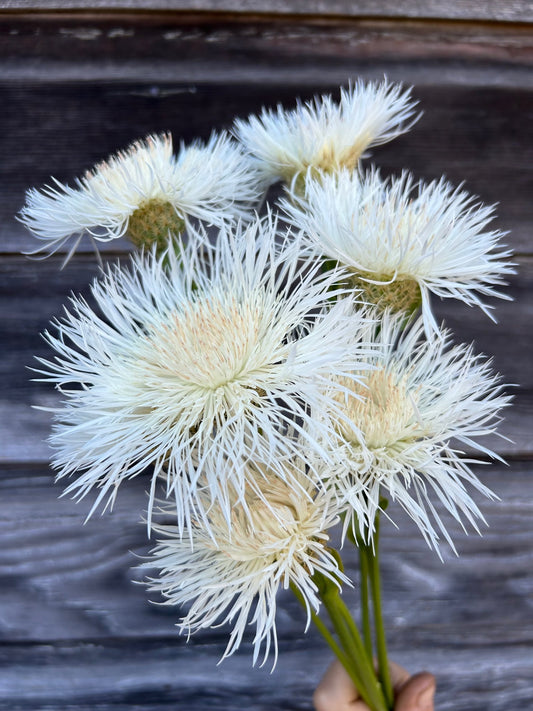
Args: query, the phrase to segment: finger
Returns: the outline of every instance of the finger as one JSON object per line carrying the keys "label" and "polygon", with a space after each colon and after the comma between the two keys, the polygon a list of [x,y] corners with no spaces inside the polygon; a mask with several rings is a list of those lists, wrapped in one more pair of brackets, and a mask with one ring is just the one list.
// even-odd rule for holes
{"label": "finger", "polygon": [[401,688],[397,696],[396,706],[395,707],[396,711],[434,711],[434,699],[436,684],[434,676],[427,672],[422,672],[409,679]]}
{"label": "finger", "polygon": [[399,665],[391,661],[389,665],[391,680],[392,684],[395,694],[398,694],[400,690],[409,679],[410,675],[408,671]]}
{"label": "finger", "polygon": [[316,689],[313,696],[313,703],[316,711],[369,711],[368,706],[361,701],[358,693],[350,677],[340,662],[336,659],[327,669],[320,683]]}
{"label": "finger", "polygon": [[335,660],[327,669],[320,683],[316,689],[313,698],[313,702],[317,711],[335,711],[342,708],[349,708],[348,704],[357,701],[358,694],[347,672],[339,661]]}

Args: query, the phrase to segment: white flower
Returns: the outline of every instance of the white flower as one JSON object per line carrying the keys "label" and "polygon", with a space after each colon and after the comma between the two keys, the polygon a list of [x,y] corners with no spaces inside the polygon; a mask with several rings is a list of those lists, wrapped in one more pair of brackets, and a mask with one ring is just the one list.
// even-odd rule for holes
{"label": "white flower", "polygon": [[293,586],[298,590],[307,608],[308,625],[311,611],[318,612],[320,602],[313,574],[317,571],[337,584],[350,582],[339,569],[336,559],[328,549],[328,529],[338,521],[336,503],[325,491],[314,492],[295,459],[295,470],[289,478],[299,482],[299,486],[291,486],[276,477],[251,465],[249,479],[260,483],[260,488],[247,492],[244,507],[237,496],[232,497],[231,520],[215,506],[209,509],[209,526],[193,521],[184,540],[175,526],[155,526],[156,531],[164,536],[152,552],[153,558],[146,566],[161,568],[159,579],[151,579],[151,590],[161,592],[169,605],[188,605],[188,611],[179,624],[181,631],[189,634],[200,629],[230,623],[232,628],[223,659],[237,650],[248,625],[255,625],[253,661],[255,665],[263,646],[265,663],[272,645],[274,649],[274,665],[277,655],[276,620],[276,596],[278,589]]}
{"label": "white flower", "polygon": [[166,246],[169,234],[175,235],[182,232],[192,217],[219,226],[238,217],[244,217],[261,195],[262,185],[258,173],[240,147],[225,134],[213,134],[207,143],[196,142],[187,147],[181,143],[179,154],[174,157],[171,136],[164,134],[134,143],[126,150],[97,165],[72,187],[58,182],[39,191],[34,189],[28,191],[26,204],[21,212],[21,220],[34,235],[45,244],[40,248],[53,253],[62,248],[73,235],[77,235],[69,254],[73,254],[84,233],[96,241],[111,241],[127,234],[135,244],[145,246],[155,242],[161,247]]}
{"label": "white flower", "polygon": [[490,316],[489,307],[479,296],[496,296],[508,298],[494,288],[505,283],[504,276],[515,271],[507,260],[511,253],[500,248],[501,232],[485,230],[493,215],[493,207],[477,204],[475,198],[443,181],[414,184],[411,176],[405,172],[400,178],[383,181],[377,172],[372,171],[361,177],[344,171],[337,175],[323,175],[319,180],[307,179],[305,197],[283,201],[283,207],[292,222],[306,233],[317,252],[346,266],[352,274],[352,284],[363,291],[363,297],[370,303],[397,311],[412,312],[421,305],[427,332],[439,330],[430,306],[430,292],[442,298],[454,297],[470,306],[477,305]]}
{"label": "white flower", "polygon": [[410,91],[384,81],[380,83],[358,81],[347,89],[341,88],[340,100],[337,105],[329,95],[319,97],[290,111],[278,106],[276,111],[263,109],[260,116],[251,116],[246,120],[236,120],[234,132],[250,153],[256,157],[260,166],[271,180],[282,178],[289,183],[306,172],[308,168],[329,172],[345,168],[354,170],[368,148],[385,143],[408,130],[413,122],[415,102],[411,100]]}
{"label": "white flower", "polygon": [[179,525],[186,523],[200,472],[206,472],[213,495],[227,511],[227,481],[219,475],[226,458],[234,464],[223,469],[239,492],[245,483],[247,457],[254,457],[281,471],[282,462],[300,448],[294,437],[300,429],[310,455],[319,451],[318,434],[327,437],[328,425],[316,422],[311,412],[328,413],[337,406],[333,395],[324,392],[336,378],[352,371],[359,355],[352,342],[359,318],[352,315],[349,299],[330,306],[339,274],[320,275],[317,261],[302,264],[299,240],[288,234],[279,249],[275,246],[276,224],[269,218],[232,231],[222,230],[214,247],[207,247],[205,237],[193,235],[178,257],[171,252],[161,258],[134,258],[131,272],[114,267],[91,290],[98,309],[94,310],[81,298],[71,298],[71,311],[56,323],[57,335],[45,334],[56,353],[55,360],[43,361],[45,379],[57,383],[64,397],[51,442],[59,478],[82,472],[67,490],[81,497],[94,487],[101,489],[97,502],[107,495],[112,500],[120,483],[153,465],[151,502],[159,473],[165,472],[168,493],[177,496]]}
{"label": "white flower", "polygon": [[[450,537],[432,501],[433,494],[448,512],[461,523],[464,517],[477,529],[475,518],[484,519],[467,489],[467,485],[490,497],[492,493],[481,483],[469,466],[477,461],[459,450],[464,446],[485,456],[498,457],[479,442],[478,438],[494,433],[500,409],[508,404],[510,397],[503,395],[499,377],[491,372],[489,363],[473,353],[470,347],[463,345],[448,348],[449,333],[424,339],[421,318],[401,336],[402,319],[385,314],[373,338],[375,349],[367,358],[367,372],[357,374],[362,377],[362,385],[345,384],[351,393],[338,396],[348,420],[340,420],[337,427],[339,439],[335,456],[336,464],[331,470],[332,480],[348,504],[346,526],[352,525],[363,533],[366,526],[372,528],[381,493],[398,502],[419,526],[428,543],[437,546],[439,530],[453,548]],[[361,518],[360,509],[366,509],[366,515]],[[370,332],[364,338],[372,340]]]}

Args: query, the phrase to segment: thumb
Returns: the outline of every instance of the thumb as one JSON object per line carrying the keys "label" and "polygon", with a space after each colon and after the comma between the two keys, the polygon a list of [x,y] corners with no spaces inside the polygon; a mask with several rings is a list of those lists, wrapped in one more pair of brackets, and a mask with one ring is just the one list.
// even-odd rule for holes
{"label": "thumb", "polygon": [[436,684],[434,676],[426,671],[412,676],[401,688],[397,696],[395,711],[434,711],[434,697],[436,688]]}

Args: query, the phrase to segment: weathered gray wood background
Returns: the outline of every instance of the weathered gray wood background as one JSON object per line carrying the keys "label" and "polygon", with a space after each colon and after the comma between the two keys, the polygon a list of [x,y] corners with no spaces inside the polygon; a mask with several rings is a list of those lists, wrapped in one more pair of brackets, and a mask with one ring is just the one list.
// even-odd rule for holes
{"label": "weathered gray wood background", "polygon": [[509,288],[516,301],[497,304],[498,326],[473,310],[444,303],[440,311],[460,340],[475,340],[479,350],[493,354],[496,368],[521,389],[502,429],[509,438],[495,443],[510,464],[485,466],[480,474],[502,499],[482,505],[490,526],[481,538],[455,529],[460,558],[444,550],[444,564],[427,548],[410,523],[402,518],[399,530],[385,526],[383,542],[384,583],[391,655],[413,671],[427,668],[437,674],[439,711],[501,711],[533,709],[533,448],[530,434],[533,421],[532,317],[533,275],[532,207],[533,178],[533,4],[523,1],[394,2],[294,0],[99,1],[4,0],[0,5],[0,227],[1,311],[0,480],[0,710],[112,710],[311,709],[311,693],[330,658],[316,633],[303,634],[303,614],[287,596],[280,599],[280,661],[274,673],[250,667],[250,648],[216,667],[226,637],[222,629],[196,636],[189,644],[174,633],[175,611],[149,604],[135,565],[147,548],[144,529],[128,512],[145,504],[143,481],[124,488],[114,512],[82,524],[89,505],[62,499],[47,464],[48,415],[30,407],[54,401],[50,387],[29,383],[32,355],[46,353],[39,335],[73,290],[82,292],[98,270],[92,252],[79,253],[62,272],[59,257],[36,263],[21,255],[33,242],[14,218],[29,186],[42,184],[51,175],[66,181],[135,138],[164,129],[185,141],[230,124],[234,116],[336,87],[354,77],[388,78],[413,85],[425,115],[412,132],[373,154],[388,172],[408,167],[419,177],[434,178],[443,174],[490,202],[499,202],[498,227],[509,231],[519,269]]}

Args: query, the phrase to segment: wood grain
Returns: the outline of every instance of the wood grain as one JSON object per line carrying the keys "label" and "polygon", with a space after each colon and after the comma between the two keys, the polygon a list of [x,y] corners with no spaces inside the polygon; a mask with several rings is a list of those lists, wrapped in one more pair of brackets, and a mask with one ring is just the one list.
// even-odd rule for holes
{"label": "wood grain", "polygon": [[[444,174],[488,203],[499,202],[496,226],[510,232],[507,241],[517,253],[518,270],[507,289],[514,302],[495,301],[497,326],[479,312],[444,300],[436,309],[460,341],[475,341],[476,350],[491,354],[505,381],[520,385],[501,431],[514,441],[494,440],[493,445],[511,464],[478,467],[479,475],[502,499],[479,502],[491,527],[467,537],[456,523],[450,525],[460,556],[444,547],[442,563],[402,513],[391,507],[398,527],[384,523],[382,547],[385,612],[392,657],[414,672],[427,667],[438,675],[438,711],[503,711],[533,708],[533,437],[533,346],[532,149],[533,89],[532,3],[523,0],[443,2],[346,0],[221,0],[93,0],[0,0],[0,346],[0,497],[0,711],[114,711],[311,709],[311,694],[330,657],[313,629],[305,636],[302,612],[286,591],[280,595],[278,617],[280,656],[277,669],[252,669],[249,640],[232,659],[216,667],[228,635],[225,629],[206,630],[187,643],[173,628],[179,611],[150,603],[137,564],[150,546],[139,517],[146,504],[146,478],[139,477],[121,488],[114,511],[83,522],[91,504],[62,498],[47,463],[50,414],[30,407],[55,404],[53,388],[29,380],[34,355],[48,352],[39,334],[73,291],[86,293],[99,268],[88,244],[61,272],[59,257],[37,263],[19,255],[36,244],[15,219],[28,187],[42,185],[52,175],[67,182],[110,153],[151,132],[171,130],[177,144],[231,125],[233,118],[279,102],[289,106],[318,92],[333,92],[357,76],[411,83],[424,115],[411,133],[375,151],[372,159],[388,174],[407,169],[428,180]],[[127,260],[127,243],[110,244],[106,258]],[[357,591],[346,591],[349,604],[357,611]]]}
{"label": "wood grain", "polygon": [[241,18],[216,18],[193,15],[136,15],[54,16],[8,16],[0,14],[2,81],[110,81],[232,83],[241,81],[286,84],[298,87],[344,81],[360,72],[380,77],[385,73],[393,79],[419,84],[474,83],[493,85],[531,86],[531,76],[527,70],[532,61],[531,33],[528,26],[491,24],[400,21],[371,19]]}
{"label": "wood grain", "polygon": [[[150,548],[141,516],[146,510],[149,477],[139,477],[122,485],[113,511],[85,520],[91,506],[90,497],[79,504],[61,496],[63,484],[54,484],[51,472],[41,465],[31,467],[2,465],[0,487],[4,504],[0,524],[3,546],[0,556],[0,573],[4,582],[0,597],[5,614],[0,622],[0,636],[17,642],[66,641],[80,639],[174,638],[179,610],[147,603],[148,598],[157,601],[157,594],[148,594],[144,587],[130,582],[145,580],[147,573],[137,568]],[[533,631],[521,623],[527,615],[530,602],[524,593],[533,587],[533,553],[531,549],[533,470],[531,462],[517,461],[508,466],[495,465],[477,467],[478,477],[502,499],[495,502],[475,495],[489,525],[482,527],[482,538],[469,529],[469,536],[445,514],[445,521],[457,545],[458,557],[443,543],[441,549],[443,561],[427,547],[416,528],[398,506],[391,504],[389,512],[394,524],[384,520],[382,534],[383,584],[387,594],[387,615],[393,624],[393,639],[407,643],[412,633],[422,643],[425,635],[433,640],[431,627],[436,624],[443,646],[452,644],[462,623],[470,627],[470,642],[481,643],[484,638],[497,638],[502,644],[526,643]],[[279,638],[287,641],[303,632],[305,616],[289,592],[282,594],[279,623]],[[193,638],[222,645],[227,629],[200,632]],[[496,603],[505,608],[489,627],[486,619]],[[348,573],[357,581],[349,547],[345,552]],[[347,590],[346,597],[357,608],[357,593]],[[474,596],[465,596],[466,589],[477,590]],[[443,619],[438,624],[439,609]],[[181,637],[178,646],[187,642]]]}
{"label": "wood grain", "polygon": [[[0,632],[0,709],[124,709],[128,708],[233,709],[310,709],[310,695],[329,658],[313,629],[304,636],[304,615],[288,593],[281,595],[278,616],[280,655],[277,669],[251,670],[248,642],[236,657],[215,667],[225,645],[226,629],[196,634],[189,644],[173,630],[178,611],[150,604],[144,587],[130,583],[144,576],[134,565],[147,548],[144,528],[133,513],[145,506],[144,482],[138,479],[123,487],[114,511],[81,525],[89,505],[56,498],[60,490],[44,469],[4,468],[0,480],[2,498],[0,572],[2,578]],[[392,508],[398,528],[385,523],[382,540],[382,567],[391,654],[412,670],[431,668],[439,679],[439,709],[459,711],[502,711],[533,699],[533,658],[528,654],[533,632],[527,621],[531,617],[533,516],[531,463],[515,462],[510,468],[486,467],[479,474],[502,497],[502,502],[483,501],[482,507],[490,526],[481,537],[464,535],[456,524],[450,525],[461,556],[457,557],[443,547],[444,564],[427,548],[409,520]],[[351,606],[357,608],[357,592],[345,591]]]}
{"label": "wood grain", "polygon": [[[0,710],[5,711],[153,711],[214,711],[272,711],[312,711],[311,694],[330,660],[317,639],[308,638],[280,644],[280,660],[273,674],[266,670],[250,669],[249,660],[234,658],[217,667],[220,650],[210,645],[195,644],[184,650],[172,642],[100,643],[14,645],[0,650],[2,670],[0,683],[4,691],[0,699]],[[531,679],[533,671],[528,644],[503,649],[495,643],[474,645],[466,649],[445,648],[428,653],[427,649],[395,648],[407,668],[417,670],[430,667],[437,672],[438,684],[436,703],[438,711],[508,711],[512,709],[528,709],[532,698]]]}
{"label": "wood grain", "polygon": [[378,4],[370,0],[270,0],[263,2],[255,0],[62,0],[1,0],[0,9],[5,11],[14,10],[31,12],[52,10],[59,11],[107,11],[118,10],[138,12],[139,10],[158,11],[204,12],[289,15],[349,16],[375,16],[393,18],[407,17],[513,22],[533,22],[533,10],[531,2],[524,0],[513,0],[502,3],[497,0],[456,0],[443,4],[435,0],[406,0],[400,4],[387,0],[383,0]]}
{"label": "wood grain", "polygon": [[462,183],[485,203],[499,202],[497,226],[510,232],[509,240],[516,251],[531,253],[533,149],[528,137],[533,111],[533,50],[529,31],[519,27],[447,26],[437,23],[424,27],[411,23],[363,23],[227,22],[155,19],[145,22],[129,18],[88,21],[0,17],[0,58],[3,70],[0,80],[0,98],[4,108],[0,119],[0,249],[6,253],[34,249],[34,242],[15,218],[28,187],[44,185],[52,176],[67,182],[111,153],[152,132],[171,131],[176,142],[207,137],[213,129],[229,128],[234,118],[280,103],[291,107],[298,96],[305,101],[317,93],[338,91],[338,86],[354,78],[381,79],[385,73],[391,79],[415,84],[414,94],[425,114],[411,132],[374,152],[373,159],[387,174],[409,169],[418,177],[430,179],[445,175],[454,183]]}

